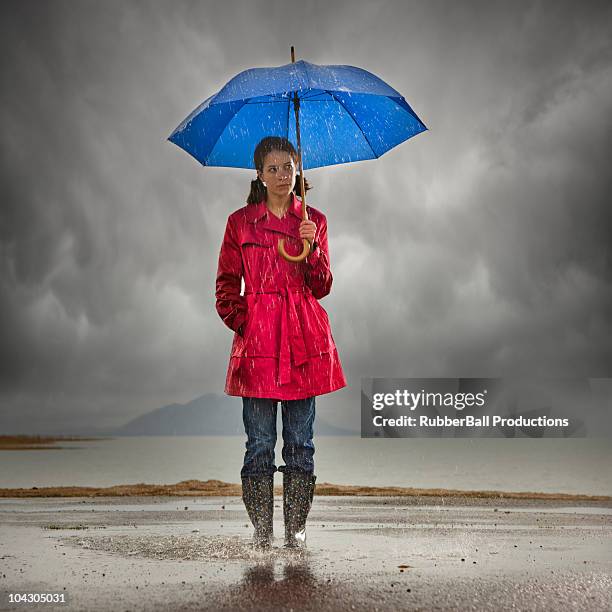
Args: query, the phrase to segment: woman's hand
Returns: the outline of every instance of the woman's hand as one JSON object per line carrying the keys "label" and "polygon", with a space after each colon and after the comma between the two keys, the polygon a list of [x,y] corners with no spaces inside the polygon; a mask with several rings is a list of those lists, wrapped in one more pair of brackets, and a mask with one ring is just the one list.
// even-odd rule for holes
{"label": "woman's hand", "polygon": [[314,241],[315,236],[317,227],[313,221],[309,220],[302,220],[302,221],[299,227],[299,234],[301,239],[306,239],[310,241],[310,242]]}

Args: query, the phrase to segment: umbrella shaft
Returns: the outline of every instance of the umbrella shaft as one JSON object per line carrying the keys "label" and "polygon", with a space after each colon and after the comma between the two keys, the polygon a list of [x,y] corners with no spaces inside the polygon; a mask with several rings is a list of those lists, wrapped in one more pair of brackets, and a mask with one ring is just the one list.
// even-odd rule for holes
{"label": "umbrella shaft", "polygon": [[[300,176],[301,188],[302,212],[302,219],[306,219],[306,194],[303,170],[301,147],[300,129],[299,122],[299,114],[300,102],[296,91],[295,90],[293,99],[296,122],[296,133],[298,149],[298,163]],[[291,46],[291,59],[292,63],[295,63],[295,55],[294,46]]]}
{"label": "umbrella shaft", "polygon": [[297,92],[294,92],[294,106],[296,122],[296,133],[298,149],[298,161],[301,185],[302,213],[302,218],[306,220],[306,202],[305,185],[303,173],[303,169],[301,149],[301,143],[299,119],[299,112],[300,104],[297,96]]}

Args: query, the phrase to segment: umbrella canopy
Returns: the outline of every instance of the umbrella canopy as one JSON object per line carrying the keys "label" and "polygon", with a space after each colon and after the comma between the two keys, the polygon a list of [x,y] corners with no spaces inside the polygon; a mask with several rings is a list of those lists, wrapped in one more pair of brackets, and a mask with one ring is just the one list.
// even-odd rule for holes
{"label": "umbrella canopy", "polygon": [[297,140],[293,100],[296,94],[300,105],[299,114],[302,166],[306,169],[377,158],[392,148],[427,129],[408,103],[398,92],[372,73],[356,67],[344,65],[317,65],[301,60],[278,67],[248,69],[233,77],[221,90],[204,101],[175,129],[168,139],[189,153],[203,165],[254,169],[253,153],[256,146],[265,136],[283,136],[295,144]]}

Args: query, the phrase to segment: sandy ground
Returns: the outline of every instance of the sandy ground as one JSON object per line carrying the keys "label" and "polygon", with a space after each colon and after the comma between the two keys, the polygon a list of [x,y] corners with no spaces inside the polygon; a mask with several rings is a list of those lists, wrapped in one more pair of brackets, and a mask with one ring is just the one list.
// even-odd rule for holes
{"label": "sandy ground", "polygon": [[[0,499],[0,609],[115,610],[407,610],[609,610],[612,597],[612,506],[609,502],[413,497],[316,496],[309,520],[307,553],[298,554],[282,550],[282,499],[276,497],[274,550],[263,554],[250,547],[251,528],[239,497],[147,497],[133,497]],[[17,592],[63,593],[67,604],[9,604],[8,594]]]}

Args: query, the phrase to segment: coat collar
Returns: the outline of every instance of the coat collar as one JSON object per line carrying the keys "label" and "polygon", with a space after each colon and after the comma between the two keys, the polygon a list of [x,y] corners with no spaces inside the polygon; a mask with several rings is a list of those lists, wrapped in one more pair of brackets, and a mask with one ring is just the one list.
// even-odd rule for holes
{"label": "coat collar", "polygon": [[[263,217],[272,218],[280,221],[277,217],[270,212],[267,207],[265,201],[262,201],[256,204],[252,204],[247,206],[246,214],[248,222],[253,223],[257,222]],[[302,217],[301,209],[302,203],[292,191],[292,203],[290,204],[288,213],[294,216],[301,221]]]}
{"label": "coat collar", "polygon": [[292,192],[292,202],[289,207],[287,218],[280,219],[268,210],[265,200],[255,204],[247,205],[246,214],[247,222],[254,224],[260,228],[285,234],[292,237],[299,239],[299,226],[302,220],[301,210],[302,204],[301,200]]}

